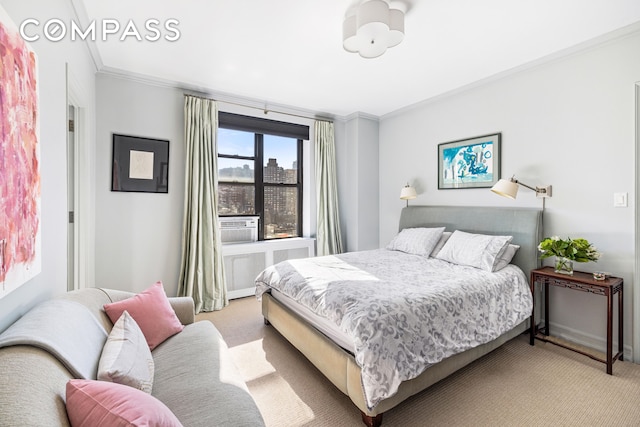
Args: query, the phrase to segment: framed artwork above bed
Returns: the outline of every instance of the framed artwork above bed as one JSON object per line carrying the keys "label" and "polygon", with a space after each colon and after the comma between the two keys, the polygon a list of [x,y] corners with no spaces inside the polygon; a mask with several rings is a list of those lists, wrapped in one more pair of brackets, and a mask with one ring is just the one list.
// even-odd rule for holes
{"label": "framed artwork above bed", "polygon": [[491,188],[500,178],[501,132],[477,137],[442,143],[438,144],[438,189],[483,188]]}

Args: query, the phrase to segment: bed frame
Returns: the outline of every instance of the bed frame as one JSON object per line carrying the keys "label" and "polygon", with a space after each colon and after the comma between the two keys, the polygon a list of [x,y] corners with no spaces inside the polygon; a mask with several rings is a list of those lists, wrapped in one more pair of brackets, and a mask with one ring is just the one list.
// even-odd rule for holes
{"label": "bed frame", "polygon": [[[371,410],[366,406],[361,383],[360,368],[355,361],[353,355],[343,349],[265,292],[262,301],[262,311],[266,324],[270,324],[303,354],[341,391],[348,396],[361,411],[363,422],[370,427],[381,425],[383,413],[399,404],[411,396],[425,389],[500,346],[511,339],[527,330],[529,321],[525,321],[509,332],[488,343],[448,358],[430,367],[417,378],[403,382],[395,395],[382,401]],[[474,233],[508,235],[513,235],[513,243],[521,246],[512,262],[520,267],[526,274],[540,265],[537,246],[542,238],[542,210],[529,208],[468,207],[457,206],[413,206],[403,208],[400,220],[399,231],[405,228],[445,226],[447,231],[461,230]]]}

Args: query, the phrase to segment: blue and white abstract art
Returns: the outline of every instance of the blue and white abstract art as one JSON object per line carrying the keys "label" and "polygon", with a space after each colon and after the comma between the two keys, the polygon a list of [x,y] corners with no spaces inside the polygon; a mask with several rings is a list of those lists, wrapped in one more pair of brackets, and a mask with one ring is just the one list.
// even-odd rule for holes
{"label": "blue and white abstract art", "polygon": [[500,147],[501,133],[438,144],[439,172],[438,189],[467,188],[485,188],[493,186],[500,177]]}

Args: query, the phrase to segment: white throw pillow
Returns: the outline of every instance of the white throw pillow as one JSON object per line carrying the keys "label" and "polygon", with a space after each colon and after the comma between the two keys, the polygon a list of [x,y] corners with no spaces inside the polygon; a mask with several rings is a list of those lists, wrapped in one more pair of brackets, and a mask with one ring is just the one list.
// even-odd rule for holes
{"label": "white throw pillow", "polygon": [[151,393],[154,376],[154,364],[150,349],[143,333],[138,325],[128,312],[124,311],[113,327],[103,348],[98,367],[98,380],[113,382],[133,387],[147,393]]}
{"label": "white throw pillow", "polygon": [[446,227],[439,227],[437,228],[407,228],[400,231],[392,240],[387,247],[387,249],[392,250],[401,251],[406,253],[424,256],[429,256],[435,246],[438,242],[445,228]]}
{"label": "white throw pillow", "polygon": [[430,254],[431,257],[436,257],[439,252],[445,244],[447,240],[448,240],[452,233],[453,232],[450,232],[444,231],[436,245]]}
{"label": "white throw pillow", "polygon": [[499,258],[504,253],[513,236],[498,236],[468,233],[463,231],[455,230],[437,255],[436,258],[457,264],[475,267],[487,271],[493,272]]}
{"label": "white throw pillow", "polygon": [[521,246],[517,245],[509,244],[501,255],[499,255],[494,267],[493,272],[498,271],[502,269],[512,262],[511,261],[520,247]]}

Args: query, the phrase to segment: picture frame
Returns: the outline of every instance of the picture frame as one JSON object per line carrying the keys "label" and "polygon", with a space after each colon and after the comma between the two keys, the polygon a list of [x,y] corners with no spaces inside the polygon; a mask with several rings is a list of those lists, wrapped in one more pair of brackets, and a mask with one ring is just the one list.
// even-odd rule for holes
{"label": "picture frame", "polygon": [[[41,273],[42,269],[42,189],[40,119],[45,110],[40,106],[39,92],[42,91],[39,67],[40,62],[32,45],[21,37],[18,27],[0,4],[0,50],[3,54],[0,63],[0,81],[1,85],[0,108],[2,112],[2,125],[0,129],[0,190],[1,197],[0,204],[0,299],[10,294]],[[8,309],[19,308],[20,304],[13,306],[9,302]]]}
{"label": "picture frame", "polygon": [[438,189],[490,188],[501,178],[501,132],[453,141],[438,144]]}
{"label": "picture frame", "polygon": [[113,147],[112,156],[112,176],[111,191],[122,192],[168,193],[169,165],[169,140],[132,136],[113,133],[112,142]]}

